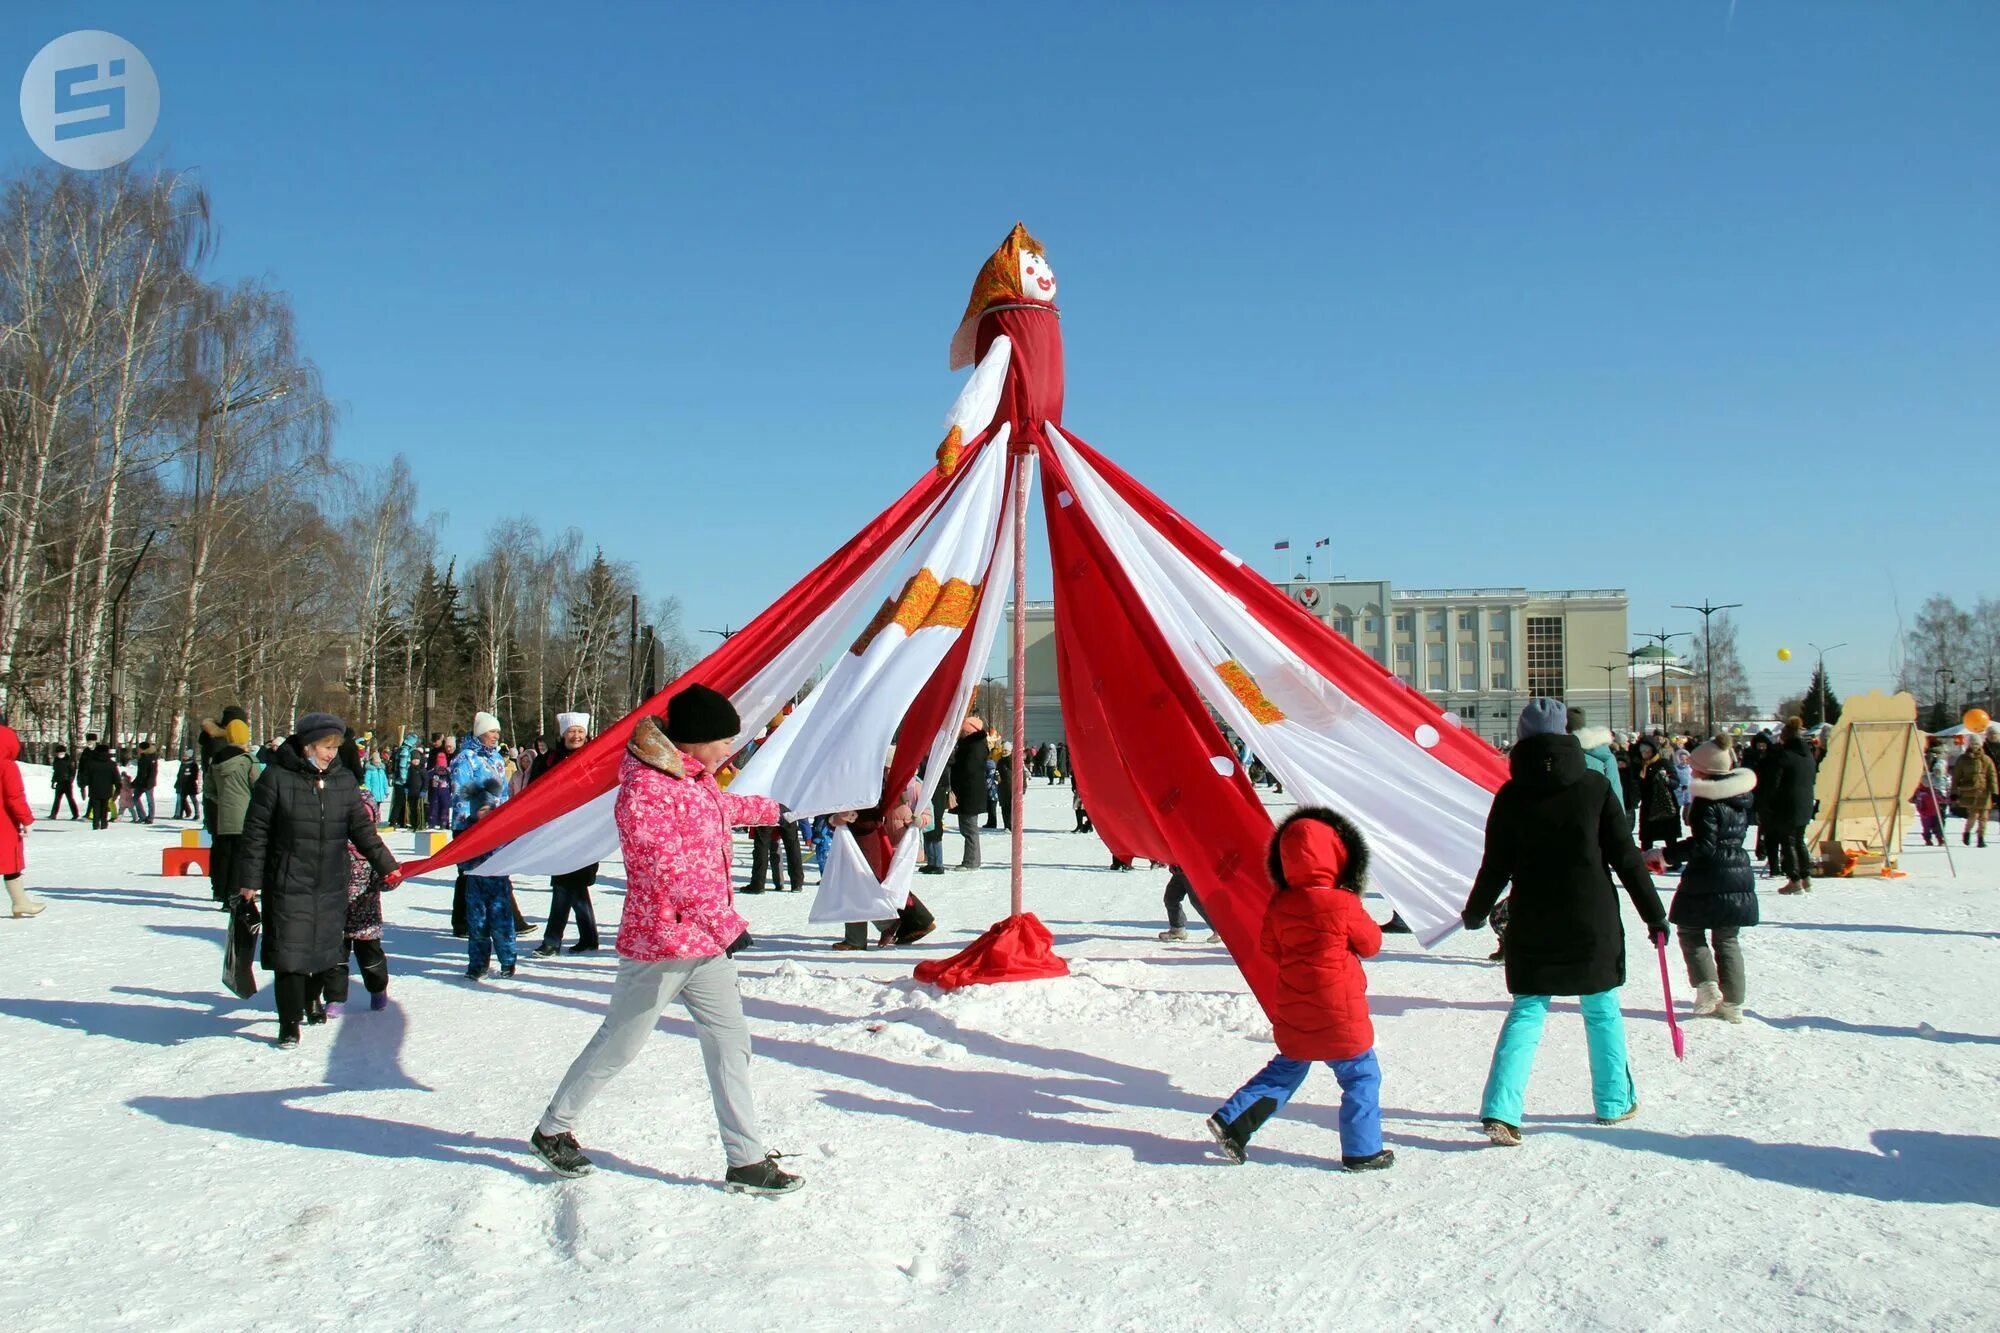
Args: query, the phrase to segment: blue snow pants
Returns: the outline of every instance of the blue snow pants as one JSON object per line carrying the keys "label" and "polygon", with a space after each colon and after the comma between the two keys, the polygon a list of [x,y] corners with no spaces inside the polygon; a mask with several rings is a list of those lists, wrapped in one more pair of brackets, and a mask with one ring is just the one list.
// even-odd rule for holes
{"label": "blue snow pants", "polygon": [[[1338,1120],[1343,1158],[1370,1157],[1382,1150],[1379,1094],[1381,1073],[1373,1048],[1351,1059],[1326,1062],[1333,1071],[1342,1091]],[[1282,1108],[1304,1082],[1312,1063],[1278,1055],[1236,1092],[1215,1115],[1223,1123],[1233,1125],[1258,1102],[1269,1097],[1275,1105],[1255,1122],[1259,1124]]]}
{"label": "blue snow pants", "polygon": [[[1481,1117],[1520,1126],[1525,1093],[1550,1003],[1550,996],[1516,995],[1496,1043],[1482,1101]],[[1595,1111],[1600,1118],[1616,1118],[1634,1106],[1636,1094],[1631,1074],[1618,991],[1614,989],[1578,997],[1585,1024]]]}
{"label": "blue snow pants", "polygon": [[516,932],[510,897],[511,881],[509,877],[468,874],[466,878],[466,908],[469,962],[469,973],[483,975],[490,959],[496,954],[501,968],[512,968],[516,962]]}

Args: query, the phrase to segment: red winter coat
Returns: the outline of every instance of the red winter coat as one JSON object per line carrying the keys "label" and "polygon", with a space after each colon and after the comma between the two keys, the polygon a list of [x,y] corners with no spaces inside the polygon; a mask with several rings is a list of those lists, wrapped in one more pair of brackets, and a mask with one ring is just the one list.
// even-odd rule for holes
{"label": "red winter coat", "polygon": [[1366,979],[1359,960],[1380,952],[1382,931],[1359,902],[1368,860],[1366,844],[1352,824],[1327,810],[1303,807],[1281,825],[1271,843],[1269,866],[1276,889],[1263,922],[1262,947],[1276,962],[1277,982],[1273,1014],[1275,1042],[1283,1056],[1301,1061],[1335,1061],[1355,1058],[1374,1047],[1374,1035],[1366,998]]}
{"label": "red winter coat", "polygon": [[24,843],[21,835],[34,821],[17,762],[21,747],[18,735],[10,728],[0,725],[0,876],[18,876],[25,870]]}

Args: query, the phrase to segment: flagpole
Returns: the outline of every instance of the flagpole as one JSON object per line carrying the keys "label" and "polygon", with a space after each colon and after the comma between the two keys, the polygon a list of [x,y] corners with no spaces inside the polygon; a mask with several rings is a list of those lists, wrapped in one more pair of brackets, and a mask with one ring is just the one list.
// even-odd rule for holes
{"label": "flagpole", "polygon": [[1011,651],[1012,809],[1010,813],[1011,855],[1011,916],[1019,917],[1023,910],[1023,816],[1025,785],[1025,756],[1026,610],[1026,575],[1027,507],[1029,500],[1029,462],[1036,454],[1031,441],[1015,458],[1016,482],[1014,489],[1014,608]]}

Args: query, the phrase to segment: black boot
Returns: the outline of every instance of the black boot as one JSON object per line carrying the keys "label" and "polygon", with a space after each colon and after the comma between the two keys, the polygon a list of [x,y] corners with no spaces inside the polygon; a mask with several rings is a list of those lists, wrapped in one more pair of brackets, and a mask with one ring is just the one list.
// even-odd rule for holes
{"label": "black boot", "polygon": [[281,1023],[277,1044],[278,1049],[285,1050],[296,1048],[300,1041],[300,1030],[297,1024]]}
{"label": "black boot", "polygon": [[1372,1155],[1357,1157],[1342,1156],[1342,1164],[1345,1170],[1353,1172],[1387,1169],[1393,1165],[1395,1158],[1393,1151],[1386,1148]]}

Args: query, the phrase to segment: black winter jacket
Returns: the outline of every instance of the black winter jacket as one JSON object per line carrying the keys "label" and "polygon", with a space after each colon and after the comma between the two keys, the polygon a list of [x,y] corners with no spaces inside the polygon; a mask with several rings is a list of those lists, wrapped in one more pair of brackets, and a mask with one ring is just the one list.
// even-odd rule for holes
{"label": "black winter jacket", "polygon": [[1496,795],[1487,820],[1485,854],[1462,918],[1469,929],[1482,924],[1511,880],[1511,913],[1506,934],[1506,975],[1509,992],[1518,995],[1585,995],[1618,988],[1625,980],[1625,940],[1617,896],[1606,867],[1615,870],[1645,924],[1663,929],[1667,918],[1616,795],[1603,777],[1587,768],[1579,742],[1571,735],[1540,735],[1521,742],[1509,756],[1511,776]]}
{"label": "black winter jacket", "polygon": [[1671,903],[1669,917],[1675,925],[1697,929],[1755,926],[1760,919],[1754,872],[1743,844],[1755,806],[1756,775],[1745,768],[1715,778],[1694,778],[1690,837],[1676,845],[1675,854],[1685,860],[1685,869]]}
{"label": "black winter jacket", "polygon": [[108,745],[102,743],[84,753],[78,767],[78,779],[92,799],[108,798],[117,792],[119,785],[119,770]]}
{"label": "black winter jacket", "polygon": [[235,888],[252,888],[262,893],[262,964],[273,972],[312,973],[340,965],[347,914],[350,867],[347,849],[351,842],[378,873],[387,876],[398,864],[375,831],[352,773],[337,762],[323,774],[313,768],[294,738],[271,751],[272,758],[253,790],[237,856]]}
{"label": "black winter jacket", "polygon": [[988,807],[986,768],[989,756],[987,734],[983,729],[966,736],[962,736],[949,754],[946,778],[950,792],[955,799],[954,813],[963,816],[984,816]]}
{"label": "black winter jacket", "polygon": [[51,766],[52,787],[58,791],[73,786],[76,778],[75,762],[66,754],[53,758]]}
{"label": "black winter jacket", "polygon": [[133,785],[135,791],[152,791],[157,787],[159,763],[157,755],[148,753],[140,756],[136,759]]}
{"label": "black winter jacket", "polygon": [[1771,787],[1769,810],[1772,821],[1784,826],[1805,827],[1814,816],[1816,761],[1803,737],[1795,737],[1773,748],[1767,769]]}

